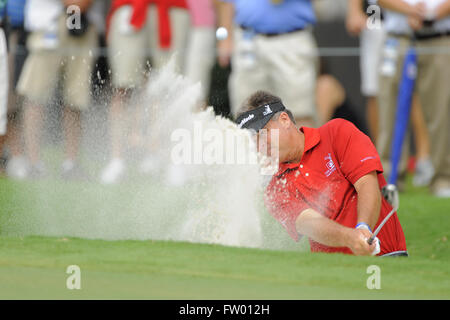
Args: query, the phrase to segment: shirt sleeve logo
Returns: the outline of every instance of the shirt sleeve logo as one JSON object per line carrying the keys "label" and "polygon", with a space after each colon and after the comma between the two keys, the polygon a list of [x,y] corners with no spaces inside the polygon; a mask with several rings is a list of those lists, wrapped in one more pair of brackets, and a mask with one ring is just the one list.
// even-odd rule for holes
{"label": "shirt sleeve logo", "polygon": [[329,155],[324,158],[326,162],[326,166],[327,170],[325,172],[326,177],[329,177],[336,169],[336,168],[331,156],[331,153],[329,153],[327,154]]}
{"label": "shirt sleeve logo", "polygon": [[360,162],[364,162],[368,160],[376,159],[376,157],[374,156],[368,156],[368,157],[361,159]]}

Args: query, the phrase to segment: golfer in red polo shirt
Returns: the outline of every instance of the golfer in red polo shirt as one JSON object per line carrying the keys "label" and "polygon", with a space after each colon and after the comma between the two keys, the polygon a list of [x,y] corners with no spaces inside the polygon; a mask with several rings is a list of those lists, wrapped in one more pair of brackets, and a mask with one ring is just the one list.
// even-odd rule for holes
{"label": "golfer in red polo shirt", "polygon": [[[312,252],[338,252],[359,255],[378,255],[407,256],[405,238],[396,213],[388,220],[379,233],[376,241],[369,245],[367,240],[378,225],[393,208],[381,195],[381,188],[387,184],[382,174],[383,170],[377,151],[369,138],[348,121],[341,119],[335,119],[318,128],[296,127],[291,113],[282,103],[281,99],[266,92],[258,91],[246,101],[237,119],[238,127],[255,130],[260,137],[261,129],[267,129],[267,150],[259,150],[270,154],[276,148],[279,155],[279,170],[272,178],[266,190],[265,199],[266,205],[270,212],[283,226],[294,240],[298,241],[300,235],[308,236]],[[278,130],[279,139],[277,145],[270,143],[271,130]]]}

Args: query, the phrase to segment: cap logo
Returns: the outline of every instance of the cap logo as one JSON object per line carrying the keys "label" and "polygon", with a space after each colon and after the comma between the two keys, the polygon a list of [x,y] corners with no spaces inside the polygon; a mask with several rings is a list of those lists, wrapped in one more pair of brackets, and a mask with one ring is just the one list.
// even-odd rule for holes
{"label": "cap logo", "polygon": [[254,114],[250,114],[249,116],[241,120],[240,125],[239,123],[239,128],[240,128],[246,123],[255,117],[255,115]]}
{"label": "cap logo", "polygon": [[265,116],[273,112],[270,107],[271,106],[267,105],[265,107],[265,111],[263,113],[264,117]]}

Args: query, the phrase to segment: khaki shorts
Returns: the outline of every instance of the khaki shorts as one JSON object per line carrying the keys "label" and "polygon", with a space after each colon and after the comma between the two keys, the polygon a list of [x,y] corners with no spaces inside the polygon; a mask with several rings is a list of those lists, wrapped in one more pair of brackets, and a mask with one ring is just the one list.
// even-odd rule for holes
{"label": "khaki shorts", "polygon": [[171,26],[171,48],[168,50],[161,49],[159,44],[158,19],[157,7],[153,5],[148,6],[147,21],[143,28],[139,30],[135,30],[129,23],[133,10],[131,6],[125,5],[116,10],[112,16],[108,38],[108,54],[112,72],[112,82],[114,87],[119,88],[130,88],[141,85],[144,82],[147,68],[145,63],[148,56],[150,58],[154,67],[158,68],[168,61],[173,54],[176,53],[176,65],[182,73],[184,63],[183,59],[186,50],[190,21],[189,11],[181,8],[171,8],[169,14]]}
{"label": "khaki shorts", "polygon": [[234,35],[234,50],[232,58],[232,72],[229,83],[232,109],[232,113],[236,115],[244,101],[253,93],[258,90],[264,90],[280,97],[285,105],[293,114],[295,118],[316,117],[315,98],[318,59],[317,58],[317,47],[311,31],[305,30],[269,37],[262,35],[254,35],[251,41],[245,39],[245,31],[236,27]]}
{"label": "khaki shorts", "polygon": [[[60,20],[59,32],[52,37],[49,33],[41,32],[34,32],[29,35],[27,42],[29,53],[18,82],[17,91],[31,101],[40,104],[45,104],[49,102],[53,94],[55,88],[60,75],[63,82],[63,97],[65,105],[73,108],[82,109],[86,109],[90,103],[90,90],[91,76],[94,59],[94,52],[98,44],[98,37],[97,32],[94,26],[90,25],[86,33],[80,37],[76,37],[70,36],[65,26],[66,20],[64,15]],[[59,71],[63,71],[62,76]]]}
{"label": "khaki shorts", "polygon": [[366,28],[361,32],[360,39],[360,46],[361,50],[360,63],[361,85],[361,92],[364,96],[369,97],[377,96],[379,89],[379,78],[378,73],[384,41],[385,36],[385,32],[383,28],[375,29],[370,29]]}
{"label": "khaki shorts", "polygon": [[215,44],[216,42],[215,29],[208,27],[196,27],[191,30],[189,45],[187,52],[185,70],[185,74],[192,82],[200,82],[202,86],[202,99],[206,101],[209,90],[211,70],[214,64],[215,58]]}

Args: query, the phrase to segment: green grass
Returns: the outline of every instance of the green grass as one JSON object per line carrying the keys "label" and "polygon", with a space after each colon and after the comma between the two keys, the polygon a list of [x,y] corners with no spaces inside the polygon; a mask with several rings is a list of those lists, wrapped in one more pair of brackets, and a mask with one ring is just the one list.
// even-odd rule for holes
{"label": "green grass", "polygon": [[[39,182],[15,182],[0,178],[0,299],[265,299],[450,299],[450,250],[448,241],[450,226],[450,200],[433,198],[426,190],[409,187],[401,196],[399,215],[407,240],[409,258],[356,257],[337,254],[312,254],[304,251],[306,242],[298,244],[281,239],[279,245],[286,243],[286,250],[264,250],[164,241],[140,241],[132,240],[110,241],[66,237],[65,234],[92,235],[93,228],[102,228],[101,220],[95,220],[116,210],[132,213],[129,203],[134,203],[133,209],[142,210],[147,207],[166,212],[169,219],[173,211],[184,208],[189,200],[182,189],[177,192],[175,202],[173,192],[155,184],[125,184],[119,187],[103,188],[93,184],[65,184],[51,179]],[[66,267],[77,264],[81,269],[81,290],[67,290],[66,285]],[[381,290],[367,290],[367,267],[375,264],[381,268]],[[268,217],[265,230],[269,232],[279,231],[279,226]],[[103,205],[105,211],[92,217],[89,210]],[[137,226],[124,226],[126,220],[116,222],[128,231]],[[151,197],[158,190],[157,200]],[[101,234],[109,235],[108,230],[102,230]],[[298,245],[303,250],[295,250]]]}

